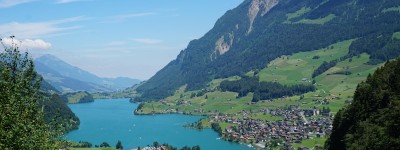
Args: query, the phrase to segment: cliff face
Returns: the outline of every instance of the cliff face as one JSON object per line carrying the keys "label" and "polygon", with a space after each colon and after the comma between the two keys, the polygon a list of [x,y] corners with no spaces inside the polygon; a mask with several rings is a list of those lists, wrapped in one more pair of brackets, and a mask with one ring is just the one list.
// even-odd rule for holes
{"label": "cliff face", "polygon": [[249,34],[253,29],[253,24],[255,19],[258,15],[263,16],[269,12],[272,8],[278,4],[278,0],[253,0],[250,5],[248,11],[247,15],[250,23],[249,28],[247,32]]}
{"label": "cliff face", "polygon": [[[217,21],[212,29],[201,38],[190,42],[187,48],[180,53],[175,60],[171,62],[145,83],[136,89],[142,96],[136,100],[158,100],[170,95],[181,86],[187,84],[187,90],[201,89],[210,81],[215,78],[221,78],[243,74],[251,70],[262,68],[270,61],[282,55],[287,55],[297,52],[315,50],[343,40],[358,39],[352,46],[349,55],[355,55],[366,51],[380,61],[391,57],[381,57],[383,53],[391,52],[390,56],[398,56],[400,52],[388,47],[396,47],[397,42],[385,42],[376,40],[383,37],[388,41],[390,36],[395,32],[400,31],[400,20],[395,18],[400,18],[398,11],[388,12],[384,10],[400,5],[400,1],[331,0],[327,1],[303,0],[246,0],[236,8],[228,11]],[[367,50],[359,46],[367,43],[374,43],[378,50]]]}

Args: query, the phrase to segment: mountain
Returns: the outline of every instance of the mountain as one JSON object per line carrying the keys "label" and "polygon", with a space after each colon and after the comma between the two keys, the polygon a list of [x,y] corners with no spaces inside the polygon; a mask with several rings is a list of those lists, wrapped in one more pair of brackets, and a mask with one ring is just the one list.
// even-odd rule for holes
{"label": "mountain", "polygon": [[111,89],[91,83],[82,81],[64,76],[43,64],[39,62],[35,61],[35,66],[38,73],[42,75],[44,79],[48,82],[58,90],[64,92],[85,91],[95,92],[98,91],[110,91]]}
{"label": "mountain", "polygon": [[68,132],[69,131],[76,129],[78,129],[80,122],[79,118],[77,117],[67,105],[59,94],[53,93],[44,93],[43,100],[40,102],[43,107],[44,111],[44,118],[46,122],[47,123],[51,125],[55,128],[61,128],[60,130]]}
{"label": "mountain", "polygon": [[[400,25],[400,1],[367,0],[246,0],[237,7],[228,11],[217,21],[212,29],[201,38],[191,41],[185,50],[181,51],[177,57],[137,89],[141,96],[135,99],[139,101],[159,100],[172,95],[182,86],[187,85],[185,91],[204,89],[211,80],[244,74],[250,71],[264,68],[271,61],[283,55],[290,55],[296,53],[321,49],[342,41],[352,40],[347,55],[329,64],[335,64],[343,60],[365,53],[369,54],[370,60],[366,63],[374,65],[399,56],[400,52],[400,42],[399,37]],[[327,70],[334,65],[326,65],[317,70],[317,74]]]}
{"label": "mountain", "polygon": [[399,122],[400,113],[400,59],[386,63],[384,67],[378,69],[374,74],[369,76],[366,82],[360,83],[357,87],[352,104],[340,110],[335,116],[332,133],[326,143],[326,148],[334,150],[335,149],[398,149],[400,146],[400,121]]}
{"label": "mountain", "polygon": [[92,92],[106,92],[124,89],[140,82],[139,80],[122,77],[116,78],[102,78],[95,75],[89,72],[73,66],[67,63],[52,55],[44,55],[34,60],[35,64],[37,70],[44,78],[47,81],[59,90],[63,92],[87,91]]}

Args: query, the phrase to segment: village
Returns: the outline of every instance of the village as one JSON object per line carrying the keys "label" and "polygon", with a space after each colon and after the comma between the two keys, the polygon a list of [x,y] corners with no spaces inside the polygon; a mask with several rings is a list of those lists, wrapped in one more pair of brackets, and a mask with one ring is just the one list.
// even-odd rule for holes
{"label": "village", "polygon": [[[257,119],[252,119],[248,116],[256,112],[243,111],[236,114],[222,114],[211,116],[210,122],[215,123],[226,123],[231,125],[222,130],[222,138],[229,141],[244,143],[248,143],[260,148],[281,146],[285,149],[292,149],[293,143],[301,143],[301,141],[305,139],[322,138],[332,132],[332,123],[331,114],[325,110],[321,111],[316,109],[301,109],[297,106],[291,106],[287,108],[264,109],[257,113],[269,114],[272,116],[277,116],[282,117],[282,120],[272,121]],[[237,116],[245,116],[242,118],[237,118]]]}

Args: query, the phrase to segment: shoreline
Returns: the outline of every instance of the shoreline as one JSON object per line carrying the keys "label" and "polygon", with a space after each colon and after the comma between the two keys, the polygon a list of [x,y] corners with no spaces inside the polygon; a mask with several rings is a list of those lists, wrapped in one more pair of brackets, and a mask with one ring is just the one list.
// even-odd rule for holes
{"label": "shoreline", "polygon": [[[180,112],[164,112],[144,113],[136,113],[137,111],[137,109],[135,109],[134,112],[135,115],[140,115],[138,116],[144,115],[142,116],[159,115],[175,115],[173,114],[180,115],[199,116],[201,116],[206,117],[200,119],[195,122],[184,125],[182,127],[194,130],[198,130],[201,131],[205,129],[210,129],[214,132],[218,134],[217,130],[216,132],[212,127],[205,127],[201,129],[194,127],[196,126],[191,126],[194,124],[200,122],[204,119],[206,119],[210,117],[212,117],[213,114],[191,114]],[[231,141],[226,138],[227,137],[222,136],[218,136],[217,140],[222,140],[226,142],[238,144],[246,146],[253,149],[261,148],[265,148],[265,145],[264,147],[258,146],[261,144],[257,143],[251,143],[243,141]],[[225,134],[224,132],[223,134]]]}

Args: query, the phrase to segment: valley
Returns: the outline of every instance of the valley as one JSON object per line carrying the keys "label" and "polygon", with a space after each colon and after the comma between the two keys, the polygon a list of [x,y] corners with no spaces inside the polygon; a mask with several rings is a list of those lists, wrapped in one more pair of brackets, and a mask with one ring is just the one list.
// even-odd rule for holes
{"label": "valley", "polygon": [[[400,58],[400,1],[384,0],[248,0],[159,1],[155,2],[141,1],[111,1],[71,0],[39,1],[27,0],[23,1],[0,1],[0,13],[5,14],[14,14],[19,17],[5,15],[0,21],[0,35],[11,35],[7,37],[0,37],[0,84],[0,149],[121,150],[125,149],[146,150],[209,150],[218,149],[241,150],[259,149],[276,150],[281,149],[314,150],[359,149],[398,149],[400,145]],[[48,10],[64,13],[48,15]],[[19,12],[31,12],[31,16]],[[31,11],[29,8],[44,8]]]}

